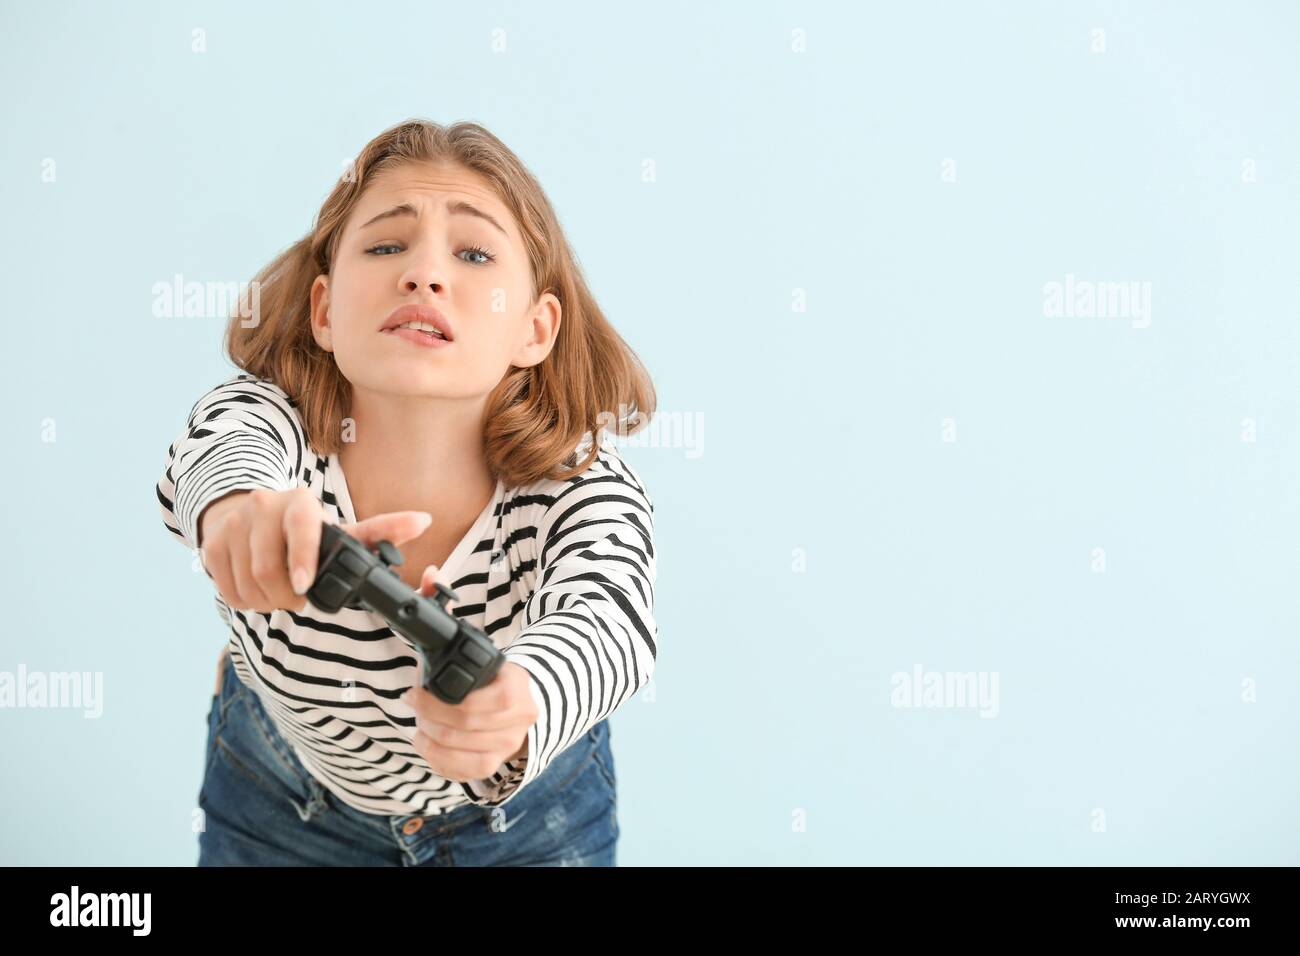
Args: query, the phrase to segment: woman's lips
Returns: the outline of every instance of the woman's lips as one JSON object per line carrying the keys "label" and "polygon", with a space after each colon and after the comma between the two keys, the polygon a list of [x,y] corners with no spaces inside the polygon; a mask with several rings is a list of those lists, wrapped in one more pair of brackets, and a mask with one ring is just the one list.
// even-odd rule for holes
{"label": "woman's lips", "polygon": [[394,328],[383,333],[401,338],[418,346],[435,349],[449,346],[451,342],[432,333],[428,333],[412,328]]}

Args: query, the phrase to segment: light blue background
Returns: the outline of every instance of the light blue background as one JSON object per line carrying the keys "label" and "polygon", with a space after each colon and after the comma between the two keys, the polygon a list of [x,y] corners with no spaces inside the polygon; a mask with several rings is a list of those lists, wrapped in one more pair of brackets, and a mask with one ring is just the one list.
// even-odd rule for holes
{"label": "light blue background", "polygon": [[[1300,16],[1294,3],[800,3],[512,4],[4,3],[1,254],[6,302],[3,385],[5,623],[0,669],[103,671],[106,712],[97,722],[63,709],[0,711],[0,863],[192,865],[207,704],[224,635],[208,581],[162,525],[154,492],[167,448],[197,397],[233,371],[220,352],[221,320],[153,318],[151,286],[174,276],[241,282],[305,232],[346,159],[383,128],[408,117],[480,120],[515,149],[547,188],[602,305],[656,377],[662,414],[700,417],[703,448],[626,448],[657,504],[659,660],[654,685],[612,717],[625,864],[1300,864],[1298,533],[1297,224],[1300,220]],[[1043,285],[1065,278],[1152,282],[1153,323],[1043,316]],[[998,672],[1000,713],[891,707],[891,674],[928,670]],[[193,28],[206,30],[207,53],[191,52]],[[791,52],[793,29],[807,30],[807,52]],[[1090,51],[1094,27],[1106,30],[1106,52]],[[1106,573],[1091,570],[1094,547],[1106,549]]]}

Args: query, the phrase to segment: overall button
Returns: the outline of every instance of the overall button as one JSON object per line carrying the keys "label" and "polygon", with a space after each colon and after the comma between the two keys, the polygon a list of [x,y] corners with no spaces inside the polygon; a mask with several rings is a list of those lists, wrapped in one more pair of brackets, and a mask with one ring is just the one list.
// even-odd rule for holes
{"label": "overall button", "polygon": [[402,832],[406,835],[412,835],[419,831],[423,825],[423,820],[420,818],[411,818],[402,826]]}

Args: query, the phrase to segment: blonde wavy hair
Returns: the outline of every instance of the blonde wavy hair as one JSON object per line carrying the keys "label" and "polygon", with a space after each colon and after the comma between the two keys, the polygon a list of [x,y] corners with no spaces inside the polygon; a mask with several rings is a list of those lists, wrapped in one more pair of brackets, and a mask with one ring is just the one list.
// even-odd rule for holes
{"label": "blonde wavy hair", "polygon": [[[477,122],[458,122],[448,126],[413,118],[385,130],[367,144],[321,206],[311,232],[282,253],[256,275],[259,321],[248,327],[248,298],[243,299],[228,321],[224,349],[238,368],[279,385],[298,408],[311,445],[324,455],[341,450],[343,421],[351,406],[351,386],[330,354],[316,343],[310,330],[310,288],[317,275],[330,272],[346,220],[375,174],[410,162],[453,162],[484,177],[519,225],[530,262],[534,300],[548,290],[558,298],[563,313],[553,348],[543,361],[528,368],[510,368],[488,398],[483,421],[487,467],[509,486],[521,486],[543,478],[564,480],[582,473],[597,457],[603,428],[627,437],[647,426],[657,404],[654,386],[646,369],[608,321],[592,295],[550,203],[535,177],[507,146]],[[591,446],[582,462],[577,457],[589,440]]]}

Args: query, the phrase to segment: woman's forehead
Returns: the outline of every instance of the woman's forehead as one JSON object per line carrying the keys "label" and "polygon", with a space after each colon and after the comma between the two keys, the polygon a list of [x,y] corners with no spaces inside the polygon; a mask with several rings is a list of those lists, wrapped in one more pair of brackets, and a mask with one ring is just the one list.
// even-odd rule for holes
{"label": "woman's forehead", "polygon": [[425,196],[440,202],[444,199],[464,198],[495,214],[510,215],[488,181],[478,173],[457,165],[444,163],[436,164],[408,164],[376,174],[357,206],[401,201],[405,199]]}
{"label": "woman's forehead", "polygon": [[349,215],[345,229],[350,232],[360,231],[373,219],[402,204],[408,204],[418,209],[425,206],[446,207],[450,204],[466,204],[482,212],[499,225],[510,245],[521,247],[519,228],[512,213],[500,200],[488,181],[474,171],[453,165],[407,164],[402,167],[383,171],[375,175]]}

